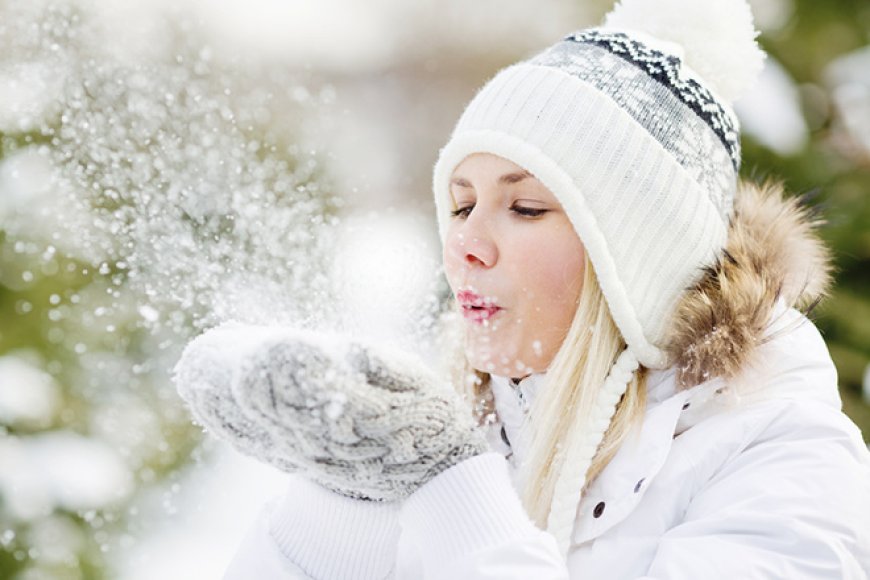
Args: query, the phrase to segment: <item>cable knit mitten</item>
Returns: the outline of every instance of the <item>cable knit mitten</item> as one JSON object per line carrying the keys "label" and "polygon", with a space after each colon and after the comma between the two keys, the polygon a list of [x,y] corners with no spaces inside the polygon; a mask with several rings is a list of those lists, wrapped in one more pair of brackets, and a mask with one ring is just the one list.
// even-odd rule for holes
{"label": "cable knit mitten", "polygon": [[[378,500],[403,499],[437,474],[467,458],[488,450],[483,434],[473,423],[470,410],[448,383],[439,380],[421,361],[404,353],[381,349],[342,337],[286,328],[236,327],[236,332],[243,336],[240,348],[230,349],[226,334],[214,342],[226,342],[227,357],[215,365],[222,370],[202,373],[209,376],[216,372],[231,375],[229,384],[211,379],[213,392],[190,394],[191,388],[178,387],[200,421],[237,448],[288,471],[300,470],[319,484],[347,496]],[[176,368],[181,374],[195,358],[190,346]]]}
{"label": "cable knit mitten", "polygon": [[188,343],[173,370],[173,380],[179,394],[187,404],[195,420],[214,436],[229,443],[239,451],[288,472],[298,471],[298,467],[278,452],[273,435],[246,415],[233,398],[231,387],[244,356],[270,335],[268,327],[243,326],[235,323],[225,323],[198,336]]}

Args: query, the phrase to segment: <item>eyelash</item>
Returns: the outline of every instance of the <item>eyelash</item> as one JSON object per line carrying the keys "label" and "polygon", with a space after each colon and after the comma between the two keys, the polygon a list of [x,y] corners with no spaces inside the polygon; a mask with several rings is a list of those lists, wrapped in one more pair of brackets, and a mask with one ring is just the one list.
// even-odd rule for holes
{"label": "eyelash", "polygon": [[[513,205],[510,209],[522,216],[527,217],[539,217],[548,211],[547,209],[537,209]],[[468,217],[466,211],[470,212],[474,206],[473,204],[468,206],[456,209],[450,212],[452,217]]]}

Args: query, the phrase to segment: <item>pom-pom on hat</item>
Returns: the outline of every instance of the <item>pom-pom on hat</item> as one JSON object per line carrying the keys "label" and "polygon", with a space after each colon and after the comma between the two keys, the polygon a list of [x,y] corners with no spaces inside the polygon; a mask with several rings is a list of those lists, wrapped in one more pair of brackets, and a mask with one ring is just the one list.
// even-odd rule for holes
{"label": "pom-pom on hat", "polygon": [[694,286],[721,256],[727,240],[741,159],[739,129],[731,103],[754,82],[765,56],[756,43],[752,15],[746,0],[622,0],[607,16],[602,26],[572,33],[540,53],[500,71],[479,90],[464,111],[434,167],[433,185],[441,239],[445,240],[453,202],[448,184],[455,168],[468,155],[483,151],[506,158],[534,174],[559,200],[586,249],[615,322],[627,344],[595,398],[594,420],[582,426],[562,460],[547,526],[566,554],[580,490],[584,487],[586,473],[619,401],[639,363],[656,370],[669,367],[666,339],[673,314],[684,291]]}
{"label": "pom-pom on hat", "polygon": [[647,368],[666,368],[669,363],[663,347],[668,324],[682,292],[699,280],[705,267],[714,263],[725,245],[741,159],[738,122],[729,102],[749,85],[760,70],[765,55],[756,44],[751,12],[745,0],[622,0],[606,18],[603,26],[574,32],[535,56],[501,70],[477,92],[457,123],[434,168],[433,184],[439,228],[443,242],[453,204],[448,182],[454,169],[469,153],[487,152],[504,157],[527,169],[557,196],[590,256],[615,321],[633,354]]}

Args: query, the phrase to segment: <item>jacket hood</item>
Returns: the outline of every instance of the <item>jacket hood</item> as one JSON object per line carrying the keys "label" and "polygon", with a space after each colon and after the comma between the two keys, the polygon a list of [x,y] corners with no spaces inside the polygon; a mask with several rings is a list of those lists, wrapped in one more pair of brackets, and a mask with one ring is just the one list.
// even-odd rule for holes
{"label": "jacket hood", "polygon": [[[674,363],[678,388],[687,388],[704,382],[711,377],[734,378],[745,368],[753,366],[762,346],[773,338],[767,331],[777,307],[794,308],[807,315],[831,290],[833,269],[831,252],[818,236],[817,228],[826,222],[807,203],[811,196],[787,197],[782,184],[774,182],[759,184],[741,182],[737,188],[733,218],[729,225],[728,239],[721,260],[706,269],[700,281],[686,292],[676,307],[666,343],[666,350]],[[822,351],[817,354],[830,360],[822,341]]]}

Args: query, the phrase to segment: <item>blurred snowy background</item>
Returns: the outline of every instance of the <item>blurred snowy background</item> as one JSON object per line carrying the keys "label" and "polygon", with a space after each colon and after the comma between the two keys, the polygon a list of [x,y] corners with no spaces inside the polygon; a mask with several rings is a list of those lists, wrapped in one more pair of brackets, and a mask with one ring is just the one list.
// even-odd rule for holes
{"label": "blurred snowy background", "polygon": [[[153,0],[0,0],[0,579],[192,580],[218,578],[262,502],[282,488],[282,474],[214,442],[192,423],[169,381],[169,372],[187,338],[226,318],[336,327],[427,348],[428,329],[445,296],[429,186],[431,166],[466,102],[499,68],[539,50],[577,28],[600,21],[611,1],[430,0],[352,2],[348,0]],[[837,293],[816,314],[837,363],[846,410],[870,436],[870,4],[863,0],[759,0],[752,2],[770,60],[756,91],[737,104],[744,125],[745,175],[782,177],[795,193],[820,188],[816,200],[830,223],[823,233],[837,251]]]}

